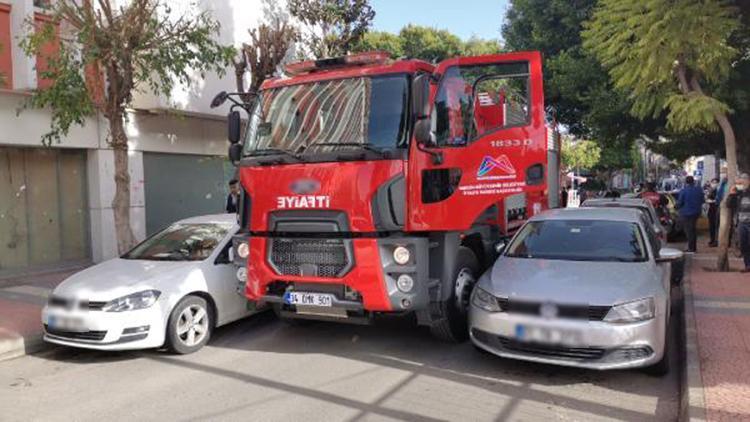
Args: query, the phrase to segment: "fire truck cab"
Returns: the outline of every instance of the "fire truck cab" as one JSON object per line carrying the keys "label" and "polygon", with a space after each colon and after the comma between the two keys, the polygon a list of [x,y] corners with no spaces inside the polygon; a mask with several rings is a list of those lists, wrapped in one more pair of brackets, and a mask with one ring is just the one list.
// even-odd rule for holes
{"label": "fire truck cab", "polygon": [[[251,300],[271,305],[282,319],[318,319],[368,323],[379,313],[416,313],[418,323],[429,327],[441,340],[458,341],[467,338],[466,314],[474,281],[494,262],[498,248],[522,221],[548,207],[547,173],[558,173],[548,167],[541,56],[535,51],[449,59],[436,65],[417,60],[391,60],[386,53],[375,52],[287,65],[285,77],[266,80],[252,102],[236,102],[229,116],[230,158],[237,164],[243,192],[238,216],[242,230],[235,240],[235,254],[242,291]],[[247,123],[241,138],[239,107],[247,111]],[[215,102],[219,104],[234,94],[220,93]]]}

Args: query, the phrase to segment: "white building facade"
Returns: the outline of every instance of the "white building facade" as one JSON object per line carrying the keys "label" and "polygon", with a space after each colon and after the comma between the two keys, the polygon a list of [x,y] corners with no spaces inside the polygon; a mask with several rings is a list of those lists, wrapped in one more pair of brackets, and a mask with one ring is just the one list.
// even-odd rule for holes
{"label": "white building facade", "polygon": [[[44,85],[37,76],[38,59],[25,55],[17,45],[25,30],[24,22],[29,19],[44,19],[45,9],[37,7],[43,3],[33,0],[0,0],[0,74],[4,76],[4,84],[0,86],[0,277],[105,260],[117,255],[112,205],[114,190],[114,166],[112,150],[107,145],[107,123],[101,116],[93,116],[82,126],[75,126],[59,144],[43,147],[40,139],[50,128],[50,113],[46,110],[22,109],[33,90]],[[177,219],[200,214],[224,212],[228,179],[233,177],[234,169],[226,159],[227,148],[225,119],[227,108],[209,109],[209,102],[221,90],[233,91],[235,87],[233,69],[228,68],[225,77],[211,74],[202,80],[198,74],[190,87],[177,86],[169,98],[139,93],[126,122],[129,145],[131,185],[131,219],[134,232],[139,240]],[[210,11],[221,24],[220,43],[237,46],[249,40],[248,32],[262,17],[260,0],[201,1],[198,7]],[[173,0],[176,9],[188,2]]]}

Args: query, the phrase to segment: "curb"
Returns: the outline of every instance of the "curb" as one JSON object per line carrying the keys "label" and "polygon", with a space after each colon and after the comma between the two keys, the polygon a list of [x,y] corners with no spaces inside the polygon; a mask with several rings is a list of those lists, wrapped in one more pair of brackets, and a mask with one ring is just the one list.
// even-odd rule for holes
{"label": "curb", "polygon": [[0,362],[6,361],[45,350],[49,345],[45,342],[43,340],[41,335],[36,335],[30,338],[24,338],[20,336],[14,338],[0,339]]}
{"label": "curb", "polygon": [[680,338],[682,345],[682,358],[680,394],[680,421],[693,421],[698,422],[707,420],[704,390],[700,365],[700,360],[696,327],[691,280],[691,271],[693,263],[692,257],[687,257],[685,263],[684,277],[681,284],[682,296],[682,326],[680,332]]}

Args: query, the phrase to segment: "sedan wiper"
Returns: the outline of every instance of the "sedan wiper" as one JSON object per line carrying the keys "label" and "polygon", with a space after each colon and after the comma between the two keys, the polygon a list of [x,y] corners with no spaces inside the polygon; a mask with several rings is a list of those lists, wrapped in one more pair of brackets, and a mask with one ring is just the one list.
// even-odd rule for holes
{"label": "sedan wiper", "polygon": [[295,154],[285,150],[276,148],[264,148],[262,149],[256,149],[249,152],[245,157],[263,156],[270,155],[282,155],[293,158],[299,162],[304,162],[305,160],[301,157]]}
{"label": "sedan wiper", "polygon": [[307,147],[307,149],[312,147],[323,146],[333,146],[356,147],[363,148],[363,149],[374,152],[382,157],[386,158],[390,158],[390,152],[383,150],[372,145],[367,143],[355,143],[325,142],[314,142]]}

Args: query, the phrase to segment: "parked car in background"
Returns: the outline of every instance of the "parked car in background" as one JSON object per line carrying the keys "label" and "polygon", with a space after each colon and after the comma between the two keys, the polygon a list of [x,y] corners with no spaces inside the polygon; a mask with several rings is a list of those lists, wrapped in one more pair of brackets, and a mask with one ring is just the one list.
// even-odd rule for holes
{"label": "parked car in background", "polygon": [[470,333],[473,343],[479,348],[502,357],[545,363],[596,369],[648,367],[655,374],[665,374],[670,369],[667,336],[670,318],[670,262],[683,256],[679,250],[661,247],[652,226],[643,213],[630,209],[579,208],[552,210],[531,218],[504,249],[492,268],[481,277],[472,294],[470,312]]}
{"label": "parked car in background", "polygon": [[658,213],[650,201],[639,198],[599,198],[595,199],[589,199],[580,206],[585,207],[606,207],[629,208],[635,209],[641,212],[647,217],[648,221],[652,226],[663,246],[667,244],[667,231],[662,225]]}
{"label": "parked car in background", "polygon": [[684,234],[684,229],[682,226],[679,216],[679,212],[677,208],[677,200],[674,194],[667,192],[658,192],[666,198],[667,202],[666,209],[672,224],[665,227],[668,231],[667,236],[669,242],[674,241]]}
{"label": "parked car in background", "polygon": [[231,239],[238,229],[235,214],[223,214],[191,218],[179,221],[148,238],[121,257],[103,262],[71,276],[55,288],[42,312],[45,341],[62,345],[103,350],[116,350],[166,347],[173,352],[183,354],[197,351],[208,342],[214,328],[257,312],[254,303],[249,302],[237,292],[238,281],[231,258]]}

